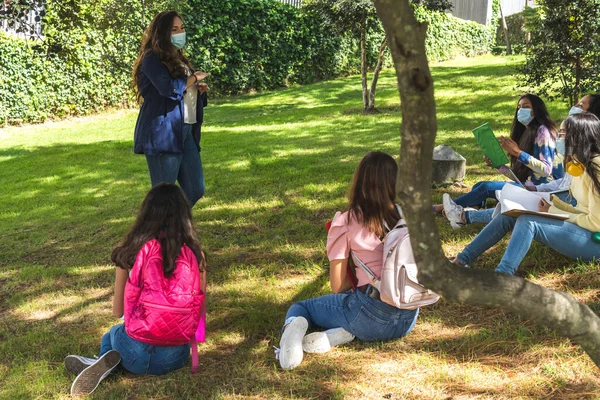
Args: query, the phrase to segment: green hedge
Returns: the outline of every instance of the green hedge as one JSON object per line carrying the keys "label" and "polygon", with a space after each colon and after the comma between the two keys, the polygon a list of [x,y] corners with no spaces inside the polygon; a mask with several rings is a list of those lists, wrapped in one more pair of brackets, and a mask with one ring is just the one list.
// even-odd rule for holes
{"label": "green hedge", "polygon": [[[82,115],[113,107],[135,106],[130,86],[130,70],[141,39],[141,26],[152,17],[148,9],[144,17],[137,0],[115,0],[107,7],[101,3],[79,8],[79,0],[64,3],[49,0],[44,24],[45,42],[25,40],[0,32],[0,124],[16,124],[26,122],[41,122],[48,118],[59,118],[70,115]],[[282,87],[292,83],[307,83],[359,72],[360,61],[358,41],[349,35],[334,34],[322,22],[322,17],[302,8],[294,8],[273,0],[189,0],[182,8],[189,40],[187,51],[196,67],[211,73],[209,80],[213,96]],[[472,56],[489,51],[492,41],[491,29],[472,22],[465,22],[445,14],[416,8],[418,19],[429,22],[427,48],[429,60],[440,61],[461,55]],[[371,32],[369,36],[369,64],[374,65],[383,32]],[[164,8],[169,3],[155,3]]]}
{"label": "green hedge", "polygon": [[311,13],[305,9],[292,7],[279,2],[260,0],[189,0],[190,11],[186,13],[186,29],[190,39],[187,51],[196,67],[212,73],[211,86],[221,94],[228,94],[281,87],[291,83],[306,83],[331,78],[354,71],[359,64],[359,59],[354,53],[355,45],[350,37],[340,37],[323,26],[320,16]]}
{"label": "green hedge", "polygon": [[427,22],[428,26],[426,45],[427,55],[430,61],[441,61],[454,58],[458,56],[464,56],[471,57],[489,52],[492,46],[495,30],[495,25],[493,29],[472,21],[465,21],[454,17],[445,13],[428,11],[421,7],[416,7],[415,12],[416,20]]}
{"label": "green hedge", "polygon": [[120,104],[124,99],[123,93],[127,93],[127,81],[111,75],[103,66],[101,60],[91,52],[87,57],[87,63],[70,64],[55,54],[47,54],[38,43],[10,36],[0,31],[0,104],[0,123],[40,122],[50,117],[85,114]]}

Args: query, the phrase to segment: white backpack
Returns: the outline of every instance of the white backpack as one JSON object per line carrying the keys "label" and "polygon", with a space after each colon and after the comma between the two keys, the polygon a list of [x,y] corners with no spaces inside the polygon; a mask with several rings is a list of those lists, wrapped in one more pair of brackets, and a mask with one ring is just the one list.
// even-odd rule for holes
{"label": "white backpack", "polygon": [[[386,234],[384,241],[384,258],[380,277],[378,277],[351,251],[351,255],[355,264],[364,270],[371,280],[372,284],[379,290],[381,301],[401,309],[411,310],[436,303],[439,299],[439,295],[419,284],[417,278],[418,270],[415,262],[407,228],[405,221],[401,218],[393,229]],[[398,206],[398,211],[402,214]]]}

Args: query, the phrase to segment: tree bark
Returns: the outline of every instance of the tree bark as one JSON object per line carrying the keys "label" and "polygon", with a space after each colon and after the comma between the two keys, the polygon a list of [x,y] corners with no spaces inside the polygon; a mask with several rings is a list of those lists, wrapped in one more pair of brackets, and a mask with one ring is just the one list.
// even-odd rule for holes
{"label": "tree bark", "polygon": [[368,107],[369,103],[369,99],[367,81],[367,69],[366,46],[366,15],[361,22],[360,29],[361,39],[360,37],[361,53],[361,64],[362,86],[362,93],[364,109],[365,111]]}
{"label": "tree bark", "polygon": [[419,266],[419,278],[422,283],[448,300],[467,304],[504,309],[551,328],[578,343],[599,367],[600,365],[600,318],[585,305],[579,303],[569,294],[547,289],[517,277],[493,272],[459,267],[449,262],[443,252],[432,210],[430,190],[433,146],[437,129],[436,112],[433,91],[433,82],[428,65],[425,50],[426,24],[417,22],[408,0],[375,0],[377,13],[383,24],[396,70],[402,111],[400,160],[397,190],[402,208],[405,212],[416,262]]}
{"label": "tree bark", "polygon": [[376,88],[378,80],[379,75],[382,69],[385,54],[385,50],[387,46],[387,38],[384,38],[380,46],[377,64],[373,73],[371,85],[369,92],[369,100],[368,105],[365,111],[367,113],[374,113],[378,111],[375,108],[375,102]]}
{"label": "tree bark", "polygon": [[499,8],[501,19],[502,28],[504,33],[505,40],[507,48],[507,55],[511,55],[512,53],[510,41],[509,32],[506,21],[502,10],[501,1],[499,4]]}

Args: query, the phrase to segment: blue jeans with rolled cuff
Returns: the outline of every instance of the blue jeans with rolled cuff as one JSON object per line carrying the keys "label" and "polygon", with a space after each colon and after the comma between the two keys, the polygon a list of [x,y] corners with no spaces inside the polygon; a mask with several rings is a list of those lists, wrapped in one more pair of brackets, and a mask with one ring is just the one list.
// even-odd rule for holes
{"label": "blue jeans with rolled cuff", "polygon": [[159,346],[147,344],[134,339],[128,336],[125,330],[124,324],[119,324],[112,327],[101,339],[100,356],[112,349],[119,352],[121,356],[121,366],[132,373],[154,375],[163,375],[183,367],[187,364],[190,353],[190,343],[178,346]]}
{"label": "blue jeans with rolled cuff", "polygon": [[298,302],[292,305],[289,309],[286,316],[286,323],[292,317],[297,317],[301,316],[307,319],[310,327],[315,328],[328,329],[341,327],[363,341],[384,341],[399,338],[407,335],[413,328],[416,322],[419,310],[402,310],[369,296],[369,289],[365,294],[359,290],[350,290],[339,294],[331,294]]}

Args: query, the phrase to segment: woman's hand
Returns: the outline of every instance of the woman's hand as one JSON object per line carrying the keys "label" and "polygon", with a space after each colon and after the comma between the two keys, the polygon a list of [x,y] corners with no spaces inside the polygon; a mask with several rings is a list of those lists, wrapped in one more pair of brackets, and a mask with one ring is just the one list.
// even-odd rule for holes
{"label": "woman's hand", "polygon": [[487,166],[492,167],[492,162],[488,157],[484,156],[483,157],[483,158]]}
{"label": "woman's hand", "polygon": [[509,138],[504,137],[500,137],[499,142],[503,149],[508,152],[511,156],[518,157],[521,153],[521,149],[519,148],[517,143],[513,140]]}
{"label": "woman's hand", "polygon": [[526,181],[525,184],[525,189],[529,191],[537,191],[537,187],[530,181]]}
{"label": "woman's hand", "polygon": [[209,86],[204,82],[200,82],[196,84],[198,91],[200,95],[210,90]]}
{"label": "woman's hand", "polygon": [[202,72],[200,71],[196,71],[195,73],[194,71],[194,76],[196,76],[197,82],[199,82],[209,76],[209,73]]}
{"label": "woman's hand", "polygon": [[551,204],[546,201],[546,200],[542,198],[538,204],[538,211],[543,212],[548,212],[551,205]]}

